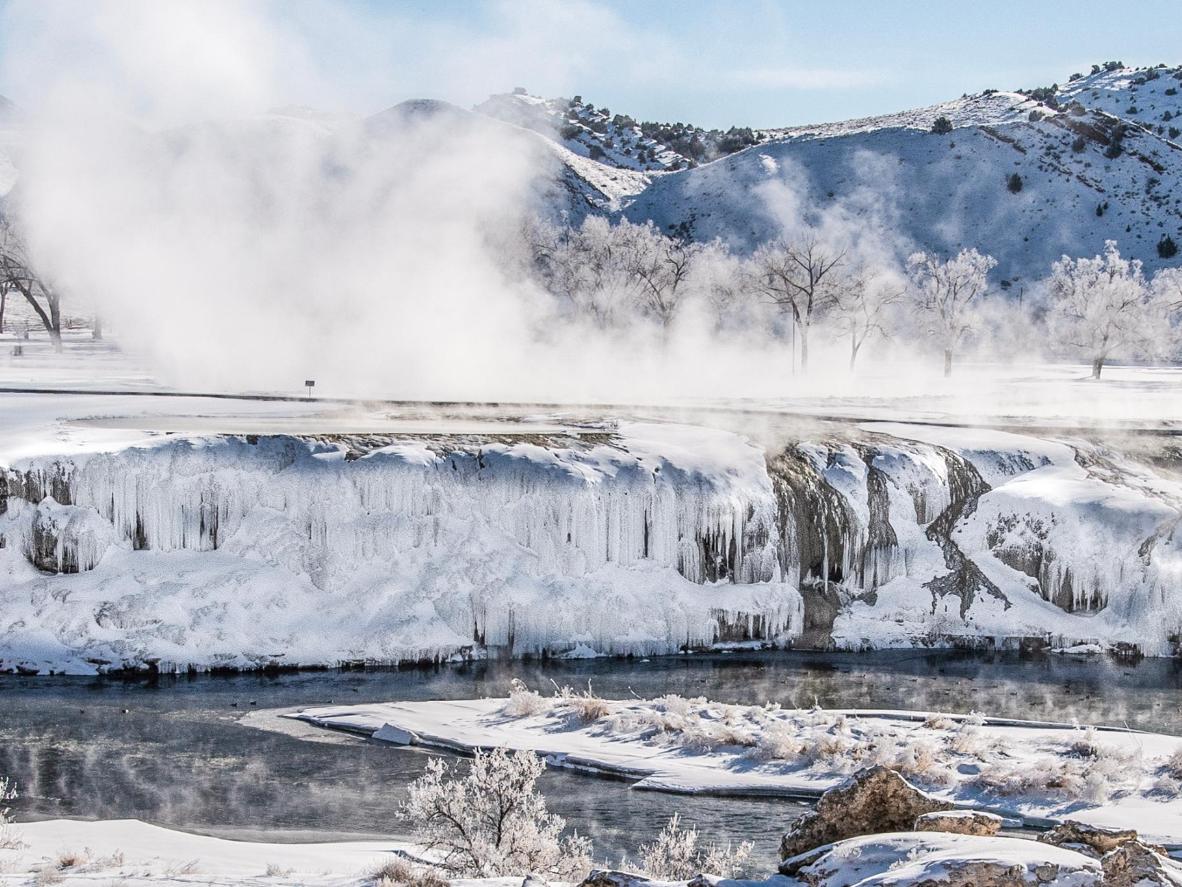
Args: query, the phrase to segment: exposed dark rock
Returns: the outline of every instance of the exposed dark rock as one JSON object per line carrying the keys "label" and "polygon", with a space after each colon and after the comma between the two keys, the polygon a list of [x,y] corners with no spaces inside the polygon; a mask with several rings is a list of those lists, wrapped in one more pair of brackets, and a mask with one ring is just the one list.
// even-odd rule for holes
{"label": "exposed dark rock", "polygon": [[930,831],[979,836],[994,836],[999,833],[1003,822],[1002,817],[981,811],[957,810],[931,812],[920,815],[915,821],[915,831]]}
{"label": "exposed dark rock", "polygon": [[650,883],[650,879],[639,874],[614,870],[592,870],[580,885],[580,887],[633,887],[637,885]]}
{"label": "exposed dark rock", "polygon": [[1073,820],[1067,820],[1039,836],[1038,840],[1045,843],[1076,848],[1082,848],[1098,856],[1105,854],[1124,844],[1138,840],[1138,833],[1132,829],[1111,829],[1087,824]]}
{"label": "exposed dark rock", "polygon": [[1104,887],[1151,887],[1156,884],[1168,887],[1182,887],[1182,867],[1167,868],[1164,850],[1147,845],[1137,840],[1129,840],[1102,856],[1101,863],[1104,870]]}

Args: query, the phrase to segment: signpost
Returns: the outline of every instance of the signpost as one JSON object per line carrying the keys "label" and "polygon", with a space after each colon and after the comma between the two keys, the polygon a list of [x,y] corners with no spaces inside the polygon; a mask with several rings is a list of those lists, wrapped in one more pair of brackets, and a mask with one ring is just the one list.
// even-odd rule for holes
{"label": "signpost", "polygon": [[305,380],[304,384],[307,390],[307,394],[306,396],[310,399],[312,395],[312,391],[316,384],[315,380]]}

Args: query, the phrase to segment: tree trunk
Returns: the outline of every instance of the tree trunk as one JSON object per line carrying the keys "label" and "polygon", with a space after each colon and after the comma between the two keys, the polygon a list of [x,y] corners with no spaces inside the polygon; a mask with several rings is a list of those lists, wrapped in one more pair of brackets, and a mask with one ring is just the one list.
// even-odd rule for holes
{"label": "tree trunk", "polygon": [[103,340],[103,320],[101,315],[96,314],[93,320],[92,339],[98,341]]}
{"label": "tree trunk", "polygon": [[0,335],[2,335],[4,330],[4,320],[6,308],[6,303],[8,294],[7,290],[0,292]]}
{"label": "tree trunk", "polygon": [[47,297],[49,305],[49,311],[51,323],[48,328],[49,335],[55,352],[61,353],[63,349],[61,332],[62,328],[60,307],[60,303],[56,295]]}
{"label": "tree trunk", "polygon": [[949,349],[945,349],[944,354],[944,375],[946,378],[951,376],[952,372],[952,351]]}
{"label": "tree trunk", "polygon": [[1097,357],[1092,362],[1092,372],[1091,377],[1094,379],[1100,379],[1104,361],[1104,357]]}
{"label": "tree trunk", "polygon": [[801,325],[800,329],[801,333],[800,365],[801,375],[807,375],[808,369],[808,359],[809,355],[808,346],[808,326]]}
{"label": "tree trunk", "polygon": [[854,371],[859,348],[856,337],[854,335],[851,339],[851,349],[849,365],[849,369],[852,375]]}

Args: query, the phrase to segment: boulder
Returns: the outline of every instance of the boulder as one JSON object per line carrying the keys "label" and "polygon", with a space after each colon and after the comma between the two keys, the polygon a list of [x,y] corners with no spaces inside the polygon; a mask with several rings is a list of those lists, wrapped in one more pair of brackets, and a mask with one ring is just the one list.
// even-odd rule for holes
{"label": "boulder", "polygon": [[592,870],[578,887],[636,887],[640,885],[649,883],[650,879],[639,874],[614,870]]}
{"label": "boulder", "polygon": [[781,843],[782,873],[791,874],[794,870],[789,864],[794,857],[819,846],[855,836],[891,832],[910,831],[919,816],[927,813],[950,810],[952,805],[931,796],[912,785],[897,772],[877,764],[859,772],[842,784],[824,793],[819,800],[816,810],[802,815],[793,822]]}
{"label": "boulder", "polygon": [[1137,841],[1138,835],[1134,829],[1111,829],[1087,824],[1073,820],[1066,820],[1040,836],[1038,840],[1045,843],[1075,848],[1099,857],[1130,841]]}
{"label": "boulder", "polygon": [[922,814],[915,820],[914,831],[930,831],[979,836],[994,836],[999,833],[1003,822],[1002,817],[985,812],[966,810],[949,810]]}
{"label": "boulder", "polygon": [[1084,854],[1019,838],[983,837],[935,832],[906,832],[865,836],[845,840],[807,854],[808,860],[796,873],[797,883],[811,887],[962,887],[1104,887],[1102,863]]}
{"label": "boulder", "polygon": [[1153,887],[1158,884],[1167,887],[1182,887],[1182,867],[1167,858],[1155,848],[1138,840],[1129,840],[1102,856],[1101,863],[1104,873],[1104,887]]}

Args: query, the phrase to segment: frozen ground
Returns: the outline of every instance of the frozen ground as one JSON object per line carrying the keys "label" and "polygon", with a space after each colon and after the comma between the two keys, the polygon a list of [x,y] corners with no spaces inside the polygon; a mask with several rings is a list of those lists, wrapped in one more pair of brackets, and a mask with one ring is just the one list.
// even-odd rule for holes
{"label": "frozen ground", "polygon": [[319,725],[359,732],[396,744],[425,744],[464,750],[498,746],[536,751],[556,765],[633,778],[635,788],[685,793],[775,795],[819,794],[867,765],[882,764],[898,770],[920,786],[960,805],[985,808],[1033,820],[1070,818],[1098,825],[1134,828],[1167,844],[1182,840],[1182,738],[1148,733],[907,712],[782,710],[777,706],[735,706],[678,697],[631,701],[610,701],[581,696],[547,697],[518,690],[512,698],[376,704],[308,709],[295,716]]}

